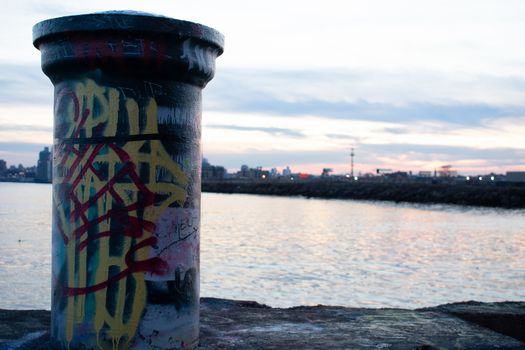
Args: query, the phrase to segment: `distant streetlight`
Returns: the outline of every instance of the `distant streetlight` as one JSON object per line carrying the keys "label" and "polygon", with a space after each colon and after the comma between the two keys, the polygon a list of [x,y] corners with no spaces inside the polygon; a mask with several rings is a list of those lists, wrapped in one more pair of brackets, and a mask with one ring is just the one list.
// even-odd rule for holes
{"label": "distant streetlight", "polygon": [[466,179],[468,181],[470,181],[470,176],[467,176]]}
{"label": "distant streetlight", "polygon": [[484,178],[480,176],[478,179],[480,180],[478,181],[482,181],[483,179]]}
{"label": "distant streetlight", "polygon": [[294,177],[291,177],[291,181],[294,181]]}
{"label": "distant streetlight", "polygon": [[265,179],[266,177],[266,175],[264,173],[262,176],[262,179]]}
{"label": "distant streetlight", "polygon": [[492,175],[490,178],[491,181],[494,181],[495,179],[494,175],[493,177]]}
{"label": "distant streetlight", "polygon": [[358,179],[358,177],[356,176],[354,176],[354,181],[357,181]]}
{"label": "distant streetlight", "polygon": [[346,178],[350,178],[350,174],[346,174],[345,176]]}

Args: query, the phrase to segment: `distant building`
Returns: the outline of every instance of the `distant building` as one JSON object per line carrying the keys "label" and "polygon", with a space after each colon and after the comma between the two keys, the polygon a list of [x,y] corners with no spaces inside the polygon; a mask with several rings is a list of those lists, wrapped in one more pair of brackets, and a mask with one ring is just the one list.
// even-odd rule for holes
{"label": "distant building", "polygon": [[34,181],[35,176],[36,172],[36,166],[32,166],[30,167],[26,167],[25,170],[25,177],[28,178],[32,179]]}
{"label": "distant building", "polygon": [[210,164],[206,158],[203,158],[202,163],[202,179],[224,179],[226,176],[226,169],[222,166],[215,166]]}
{"label": "distant building", "polygon": [[237,177],[240,178],[249,178],[250,176],[250,169],[248,165],[242,165],[240,170],[241,171],[237,172]]}
{"label": "distant building", "polygon": [[7,169],[7,165],[5,160],[1,159],[0,160],[0,175],[2,175],[6,173]]}
{"label": "distant building", "polygon": [[380,168],[376,169],[376,174],[380,175],[391,174],[393,172],[392,169],[389,169]]}
{"label": "distant building", "polygon": [[451,165],[444,165],[446,166],[442,166],[437,172],[438,176],[441,177],[456,177],[457,175],[457,171],[453,169]]}
{"label": "distant building", "polygon": [[237,178],[241,179],[258,180],[266,180],[270,178],[270,171],[266,170],[263,170],[261,166],[258,166],[254,168],[250,168],[250,167],[246,165],[242,165],[240,171],[237,172]]}
{"label": "distant building", "polygon": [[292,172],[290,168],[289,167],[288,165],[285,169],[283,169],[282,173],[283,177],[287,177],[291,176]]}
{"label": "distant building", "polygon": [[331,168],[323,168],[321,176],[323,178],[329,177],[330,175],[333,171],[333,169]]}
{"label": "distant building", "polygon": [[418,176],[424,178],[431,178],[432,176],[432,171],[419,171]]}
{"label": "distant building", "polygon": [[525,182],[525,171],[513,171],[511,172],[507,172],[505,177],[506,181],[511,182]]}
{"label": "distant building", "polygon": [[36,170],[35,179],[36,182],[50,183],[52,180],[52,161],[51,152],[49,151],[49,147],[45,147],[44,150],[39,153],[39,157]]}

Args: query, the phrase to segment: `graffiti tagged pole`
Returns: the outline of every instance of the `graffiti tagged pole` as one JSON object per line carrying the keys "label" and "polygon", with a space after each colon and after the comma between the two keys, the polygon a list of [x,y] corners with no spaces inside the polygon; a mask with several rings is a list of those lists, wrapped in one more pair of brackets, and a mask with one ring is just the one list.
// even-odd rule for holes
{"label": "graffiti tagged pole", "polygon": [[54,85],[54,111],[51,339],[53,347],[61,349],[192,349],[198,346],[199,322],[199,251],[201,138],[201,91],[214,75],[216,57],[223,52],[223,37],[217,31],[202,25],[144,13],[128,12],[105,12],[46,20],[33,27],[33,43],[41,52],[43,70]]}

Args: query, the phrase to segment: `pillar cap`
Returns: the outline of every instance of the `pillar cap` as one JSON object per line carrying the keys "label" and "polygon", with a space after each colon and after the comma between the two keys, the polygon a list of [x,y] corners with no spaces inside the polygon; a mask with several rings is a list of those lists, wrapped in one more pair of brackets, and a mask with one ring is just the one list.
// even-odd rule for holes
{"label": "pillar cap", "polygon": [[144,12],[130,11],[106,11],[95,13],[67,16],[50,19],[37,23],[33,28],[33,45],[38,49],[41,42],[48,38],[67,33],[76,32],[92,33],[101,31],[112,32],[140,32],[155,33],[173,35],[182,38],[192,38],[201,40],[219,48],[219,55],[222,53],[224,45],[224,38],[222,34],[215,29],[196,23]]}

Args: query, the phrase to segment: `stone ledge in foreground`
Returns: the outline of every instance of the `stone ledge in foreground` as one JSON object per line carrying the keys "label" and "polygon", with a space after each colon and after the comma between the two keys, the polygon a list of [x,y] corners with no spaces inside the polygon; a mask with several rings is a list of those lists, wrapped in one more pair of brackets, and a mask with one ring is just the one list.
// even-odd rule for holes
{"label": "stone ledge in foreground", "polygon": [[[201,303],[201,349],[209,350],[230,349],[415,349],[427,350],[438,349],[525,349],[525,343],[516,338],[523,337],[525,324],[525,302],[483,303],[472,302],[451,304],[416,310],[392,309],[371,309],[328,306],[306,306],[283,309],[270,307],[253,302],[208,298],[202,298]],[[49,311],[33,310],[26,311],[12,310],[0,310],[0,350],[46,349],[49,323]]]}

